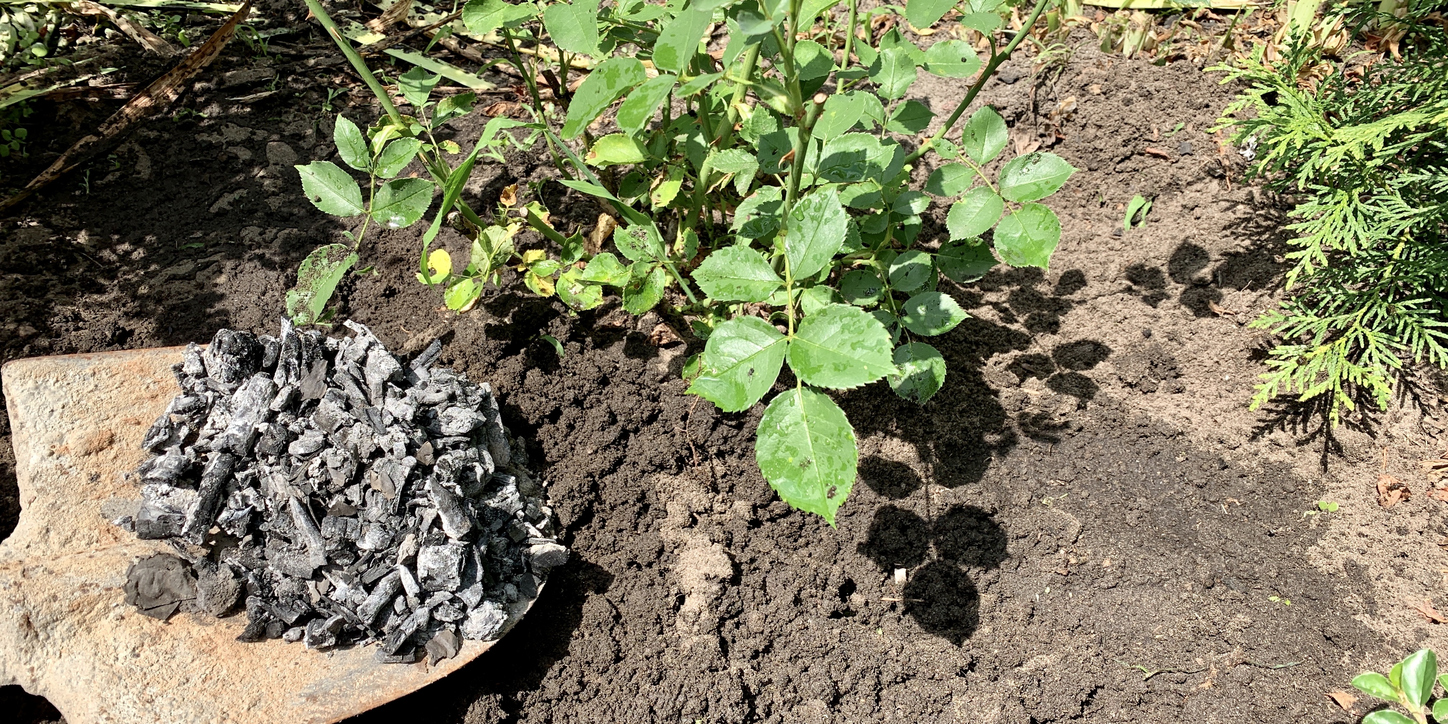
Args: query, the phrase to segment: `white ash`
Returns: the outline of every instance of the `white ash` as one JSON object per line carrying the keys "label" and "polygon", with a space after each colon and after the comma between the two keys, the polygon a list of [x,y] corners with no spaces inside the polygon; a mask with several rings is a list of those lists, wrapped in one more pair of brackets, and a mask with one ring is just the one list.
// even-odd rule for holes
{"label": "white ash", "polygon": [[[221,329],[205,351],[192,344],[174,369],[182,390],[144,437],[143,446],[154,455],[140,467],[141,503],[137,512],[116,522],[143,539],[167,539],[185,560],[180,568],[157,557],[133,564],[133,605],[163,620],[180,609],[225,616],[243,606],[249,620],[240,640],[282,639],[319,650],[375,643],[380,662],[409,662],[454,657],[464,639],[494,640],[536,596],[548,572],[568,560],[540,488],[515,460],[490,386],[433,366],[441,347],[436,342],[409,363],[398,361],[364,325],[346,322],[354,336],[340,339],[296,329],[285,320],[279,338]],[[152,601],[144,592],[160,588],[170,592]]]}

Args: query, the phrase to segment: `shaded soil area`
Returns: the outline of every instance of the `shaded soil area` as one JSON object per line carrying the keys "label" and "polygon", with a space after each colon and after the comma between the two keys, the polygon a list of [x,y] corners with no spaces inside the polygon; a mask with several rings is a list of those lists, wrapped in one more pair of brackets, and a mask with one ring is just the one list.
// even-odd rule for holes
{"label": "shaded soil area", "polygon": [[[1242,326],[1276,297],[1283,269],[1278,207],[1238,181],[1241,158],[1208,131],[1229,93],[1191,65],[1152,66],[1103,56],[1084,43],[1060,66],[1035,73],[1018,60],[981,95],[1011,123],[1014,148],[1047,147],[1082,170],[1053,202],[1067,231],[1050,271],[997,269],[979,283],[949,290],[974,317],[938,342],[951,370],[944,391],[920,408],[877,385],[841,396],[861,443],[860,478],[834,529],[781,503],[758,474],[751,451],[758,412],[727,414],[685,394],[679,368],[698,343],[656,345],[657,313],[634,320],[611,306],[572,317],[558,303],[501,291],[459,316],[413,279],[420,228],[383,233],[362,251],[374,271],[343,282],[338,316],[369,324],[394,350],[414,351],[441,337],[444,362],[494,386],[550,493],[574,554],[525,620],[495,649],[454,676],[358,721],[529,722],[664,721],[755,722],[1355,722],[1369,707],[1345,713],[1322,696],[1427,636],[1409,621],[1394,634],[1367,622],[1401,603],[1381,568],[1412,579],[1443,562],[1431,544],[1399,565],[1382,548],[1323,544],[1344,534],[1330,518],[1302,515],[1330,492],[1352,486],[1379,461],[1377,440],[1345,432],[1334,473],[1315,468],[1320,440],[1280,424],[1285,415],[1246,412],[1260,339]],[[336,65],[288,73],[283,94],[239,104],[236,90],[200,89],[181,102],[196,113],[149,124],[87,178],[74,178],[0,225],[0,353],[6,358],[206,341],[218,327],[273,330],[297,263],[315,245],[341,240],[341,227],[306,204],[291,164],[332,155],[324,89],[347,78]],[[547,177],[530,158],[480,173],[466,193],[488,205],[505,184]],[[0,536],[12,529],[18,508],[7,426],[0,449]],[[911,94],[939,111],[952,107],[965,88],[923,76]],[[11,686],[0,697],[26,724],[59,716]],[[563,217],[587,220],[597,208],[548,185],[543,200]],[[1157,199],[1144,229],[1121,230],[1124,205],[1136,193]],[[1437,509],[1415,508],[1391,525],[1425,536],[1442,526]],[[1434,417],[1400,438],[1401,459],[1428,456]],[[340,108],[360,122],[377,115],[355,92]],[[216,72],[258,67],[257,58],[226,56]],[[944,209],[938,202],[925,235],[942,236]],[[478,129],[466,125],[454,136],[465,146]],[[561,341],[562,357],[539,335]]]}

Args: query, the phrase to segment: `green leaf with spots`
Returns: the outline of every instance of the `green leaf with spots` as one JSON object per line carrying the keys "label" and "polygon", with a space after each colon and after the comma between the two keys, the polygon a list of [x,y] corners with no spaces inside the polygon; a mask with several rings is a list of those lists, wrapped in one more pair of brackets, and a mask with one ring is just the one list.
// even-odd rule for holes
{"label": "green leaf with spots", "polygon": [[788,351],[788,359],[792,370],[807,384],[833,389],[850,389],[875,381],[895,371],[891,356],[891,344],[888,333],[878,321],[859,308],[842,304],[832,304],[800,322]]}
{"label": "green leaf with spots", "polygon": [[623,307],[628,313],[638,316],[647,312],[661,301],[667,281],[666,273],[661,266],[650,265],[646,262],[637,262],[633,267],[630,282],[622,289]]}
{"label": "green leaf with spots", "polygon": [[596,284],[622,287],[626,285],[630,278],[629,268],[621,263],[615,255],[609,252],[601,252],[591,259],[581,274],[580,280]]}
{"label": "green leaf with spots", "polygon": [[911,250],[900,254],[890,263],[888,276],[891,288],[904,292],[910,292],[920,288],[928,281],[933,269],[930,256],[925,252],[918,250]]}
{"label": "green leaf with spots", "polygon": [[588,165],[603,167],[615,165],[641,163],[647,159],[647,151],[636,139],[624,134],[611,134],[598,139],[589,150],[584,159]]}
{"label": "green leaf with spots", "polygon": [[999,177],[1000,195],[1009,201],[1020,202],[1035,201],[1049,196],[1061,187],[1076,170],[1062,158],[1051,153],[1033,152],[1013,159],[1002,168]]}
{"label": "green leaf with spots", "polygon": [[616,115],[616,121],[620,128],[632,132],[640,131],[650,122],[677,82],[677,77],[671,74],[660,74],[632,90],[621,105]]}
{"label": "green leaf with spots", "polygon": [[756,460],[765,479],[786,503],[797,509],[821,515],[833,527],[836,512],[846,499],[857,476],[858,453],[854,431],[843,411],[827,396],[806,387],[797,387],[775,397],[766,409],[757,429]]}
{"label": "green leaf with spots", "polygon": [[969,43],[961,40],[945,40],[933,44],[925,53],[925,70],[934,75],[950,78],[968,78],[974,75],[980,70],[982,63]]}
{"label": "green leaf with spots", "polygon": [[896,133],[907,135],[919,134],[927,128],[934,117],[934,113],[922,103],[913,100],[909,100],[897,106],[891,115],[887,125],[887,130]]}
{"label": "green leaf with spots", "polygon": [[975,112],[962,129],[961,148],[973,159],[979,163],[986,163],[994,159],[1008,144],[1008,130],[1004,120],[993,108],[986,106]]}
{"label": "green leaf with spots", "polygon": [[709,298],[719,301],[738,302],[758,302],[766,299],[783,286],[783,282],[761,253],[744,245],[734,245],[715,250],[691,273],[694,280]]}
{"label": "green leaf with spots", "polygon": [[979,280],[995,266],[997,261],[991,252],[989,246],[976,240],[943,245],[936,257],[936,263],[941,272],[951,279],[959,283],[967,283]]}
{"label": "green leaf with spots", "polygon": [[1014,213],[1006,215],[997,225],[994,235],[994,245],[1002,261],[1012,266],[1033,266],[1046,269],[1052,253],[1060,242],[1061,226],[1055,213],[1046,206],[1035,203],[1027,203]]}
{"label": "green leaf with spots", "polygon": [[900,373],[888,377],[888,383],[900,397],[923,405],[943,387],[948,367],[943,357],[937,349],[930,345],[922,342],[915,342],[899,346],[894,352],[893,359]]}
{"label": "green leaf with spots", "polygon": [[387,144],[377,158],[375,172],[378,177],[386,179],[396,176],[411,162],[421,149],[424,144],[417,138],[401,138]]}
{"label": "green leaf with spots", "polygon": [[813,315],[831,304],[839,304],[845,301],[836,290],[826,285],[821,284],[806,289],[799,294],[800,311],[803,316]]}
{"label": "green leaf with spots", "polygon": [[339,167],[329,161],[315,161],[305,166],[300,165],[296,166],[301,178],[304,194],[312,204],[325,213],[342,217],[350,217],[363,213],[365,209],[360,187],[352,177]]}
{"label": "green leaf with spots", "polygon": [[339,155],[346,164],[356,170],[365,171],[371,166],[371,158],[368,144],[361,131],[354,122],[339,114],[334,127],[334,141]]}
{"label": "green leaf with spots", "polygon": [[947,215],[947,228],[953,241],[980,236],[996,225],[1004,209],[1004,203],[1000,196],[987,187],[981,186],[972,190],[952,205]]}
{"label": "green leaf with spots", "polygon": [[538,10],[534,3],[511,4],[500,0],[471,0],[464,6],[462,19],[471,34],[481,38],[490,34],[502,27],[515,27],[527,19],[534,17]]}
{"label": "green leaf with spots", "polygon": [[598,0],[576,0],[570,3],[557,3],[547,6],[543,12],[543,24],[556,46],[566,52],[593,56],[598,54],[600,37],[598,22],[599,15]]}
{"label": "green leaf with spots", "polygon": [[816,190],[798,202],[785,220],[784,229],[784,246],[790,274],[797,279],[808,278],[823,269],[840,249],[847,231],[848,217],[833,186],[822,190]]}
{"label": "green leaf with spots", "polygon": [[705,398],[727,412],[737,412],[747,409],[760,400],[771,388],[779,375],[787,348],[786,337],[764,320],[751,316],[739,316],[719,324],[709,336],[701,361],[701,373],[688,388],[688,392]]}
{"label": "green leaf with spots", "polygon": [[406,228],[419,220],[430,206],[435,186],[430,180],[410,178],[388,181],[378,189],[373,200],[371,215],[374,220],[390,229]]}
{"label": "green leaf with spots", "polygon": [[664,26],[653,47],[653,62],[658,69],[678,74],[684,71],[695,54],[712,18],[712,9],[707,2],[695,2],[688,6]]}
{"label": "green leaf with spots", "polygon": [[577,137],[617,99],[647,80],[645,68],[638,59],[626,57],[612,57],[601,62],[578,87],[568,108],[567,116],[562,129],[563,138],[570,139]]}
{"label": "green leaf with spots", "polygon": [[574,267],[570,267],[559,276],[556,285],[556,291],[560,299],[571,308],[582,311],[600,306],[604,302],[602,286],[584,280],[582,271]]}
{"label": "green leaf with spots", "polygon": [[902,305],[900,321],[903,326],[911,332],[925,336],[936,336],[952,330],[969,316],[948,294],[936,291],[927,291],[913,296]]}
{"label": "green leaf with spots", "polygon": [[297,325],[313,324],[322,318],[327,304],[344,275],[357,263],[358,256],[349,245],[342,244],[329,244],[316,249],[305,258],[298,269],[297,284],[286,293],[285,304],[287,316]]}
{"label": "green leaf with spots", "polygon": [[840,293],[848,303],[862,307],[870,307],[879,302],[883,296],[884,286],[879,277],[874,271],[867,269],[857,269],[846,273],[842,278],[840,284]]}
{"label": "green leaf with spots", "polygon": [[917,79],[918,73],[915,61],[905,49],[891,46],[880,53],[876,66],[872,68],[871,78],[878,85],[878,94],[881,98],[893,100],[903,97],[908,89]]}
{"label": "green leaf with spots", "polygon": [[618,226],[614,231],[613,238],[616,246],[623,256],[634,262],[663,260],[665,256],[665,250],[662,241],[655,230],[649,226],[630,226]]}
{"label": "green leaf with spots", "polygon": [[866,105],[861,93],[857,91],[831,95],[824,105],[813,129],[813,137],[826,141],[842,135],[854,127],[863,117]]}

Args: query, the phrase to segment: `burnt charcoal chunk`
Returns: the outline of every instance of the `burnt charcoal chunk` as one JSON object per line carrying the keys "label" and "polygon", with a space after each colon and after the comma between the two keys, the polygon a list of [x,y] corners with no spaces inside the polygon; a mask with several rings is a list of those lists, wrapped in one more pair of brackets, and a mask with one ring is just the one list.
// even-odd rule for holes
{"label": "burnt charcoal chunk", "polygon": [[325,360],[317,360],[312,363],[307,373],[298,380],[299,393],[302,400],[314,400],[321,399],[327,390],[327,364]]}
{"label": "burnt charcoal chunk", "polygon": [[462,627],[462,635],[469,640],[491,640],[497,637],[501,631],[507,617],[503,609],[494,602],[485,600],[478,606],[472,609]]}
{"label": "burnt charcoal chunk", "polygon": [[127,572],[127,579],[124,588],[126,602],[137,607],[142,614],[165,621],[180,609],[193,605],[196,600],[196,581],[188,564],[179,558],[166,554],[156,554],[133,562]]}
{"label": "burnt charcoal chunk", "polygon": [[223,487],[230,478],[238,460],[236,456],[226,452],[212,453],[203,473],[198,490],[198,498],[195,506],[188,514],[182,536],[191,542],[198,545],[202,543],[213,522],[223,491]]}
{"label": "burnt charcoal chunk", "polygon": [[410,366],[412,370],[423,370],[428,368],[440,357],[442,348],[441,340],[435,339],[420,353],[411,361]]}
{"label": "burnt charcoal chunk", "polygon": [[198,566],[196,579],[197,599],[197,606],[200,611],[219,617],[226,615],[239,604],[243,591],[242,580],[226,565],[209,564],[204,566]]}
{"label": "burnt charcoal chunk", "polygon": [[211,379],[224,385],[236,385],[257,372],[261,361],[262,349],[255,335],[246,332],[223,329],[218,331],[202,356],[205,361],[207,375]]}
{"label": "burnt charcoal chunk", "polygon": [[290,444],[287,449],[289,454],[298,457],[308,457],[320,451],[327,443],[325,436],[318,430],[308,430]]}
{"label": "burnt charcoal chunk", "polygon": [[461,539],[470,533],[472,529],[472,522],[469,518],[460,497],[434,478],[430,478],[427,483],[427,492],[437,511],[445,533],[452,539]]}
{"label": "burnt charcoal chunk", "polygon": [[467,547],[459,544],[449,543],[444,545],[424,546],[419,550],[417,557],[418,581],[423,589],[429,591],[457,591],[461,586],[461,574]]}
{"label": "burnt charcoal chunk", "polygon": [[258,426],[266,420],[270,413],[270,404],[276,392],[274,383],[266,374],[257,374],[247,378],[230,400],[230,418],[226,427],[218,437],[214,447],[240,455],[248,454],[257,435]]}
{"label": "burnt charcoal chunk", "polygon": [[436,665],[440,660],[450,659],[456,656],[460,650],[463,641],[452,629],[443,629],[433,636],[424,647],[427,654],[429,666]]}
{"label": "burnt charcoal chunk", "polygon": [[567,562],[569,556],[567,548],[554,542],[546,542],[530,546],[526,553],[530,569],[541,574],[545,574],[552,569],[562,565]]}
{"label": "burnt charcoal chunk", "polygon": [[322,650],[333,648],[338,644],[338,635],[347,620],[341,615],[335,615],[325,619],[314,619],[307,624],[305,631],[305,644],[308,648]]}
{"label": "burnt charcoal chunk", "polygon": [[163,448],[180,443],[176,438],[176,427],[169,414],[163,413],[148,430],[144,437],[141,445],[144,450],[151,452],[158,452]]}

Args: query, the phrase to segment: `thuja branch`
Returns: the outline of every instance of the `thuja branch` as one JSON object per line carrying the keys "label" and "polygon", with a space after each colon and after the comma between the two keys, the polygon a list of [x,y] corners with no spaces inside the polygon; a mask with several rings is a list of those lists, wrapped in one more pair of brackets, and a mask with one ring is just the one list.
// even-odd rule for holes
{"label": "thuja branch", "polygon": [[988,62],[966,94],[936,134],[926,141],[914,152],[907,157],[905,163],[910,164],[916,161],[933,148],[955,125],[980,92],[984,85],[994,74],[998,67],[1008,60],[1030,31],[1051,0],[1038,0],[1031,13],[1015,36],[1006,47],[999,52],[993,52]]}

